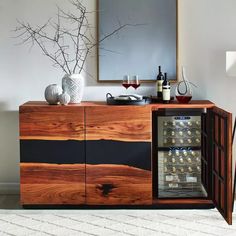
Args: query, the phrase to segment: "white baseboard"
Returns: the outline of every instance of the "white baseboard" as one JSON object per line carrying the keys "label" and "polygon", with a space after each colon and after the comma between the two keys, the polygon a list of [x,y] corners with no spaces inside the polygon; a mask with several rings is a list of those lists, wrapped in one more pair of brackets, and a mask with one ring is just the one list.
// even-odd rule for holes
{"label": "white baseboard", "polygon": [[10,195],[9,194],[13,195],[15,194],[19,194],[20,192],[20,187],[19,183],[0,183],[0,195],[6,194]]}

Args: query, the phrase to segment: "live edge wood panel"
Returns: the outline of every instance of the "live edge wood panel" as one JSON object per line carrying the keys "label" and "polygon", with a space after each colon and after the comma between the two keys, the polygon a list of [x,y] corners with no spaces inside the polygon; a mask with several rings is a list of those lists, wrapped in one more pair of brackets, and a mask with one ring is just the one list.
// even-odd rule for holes
{"label": "live edge wood panel", "polygon": [[21,160],[20,164],[21,198],[21,204],[26,205],[42,204],[40,205],[53,204],[62,205],[71,204],[76,205],[85,204],[85,143],[84,138],[85,134],[84,129],[84,107],[76,107],[37,105],[24,105],[20,107],[20,152]]}
{"label": "live edge wood panel", "polygon": [[86,204],[91,205],[152,205],[151,152],[151,106],[120,106],[122,107],[106,106],[98,107],[86,107],[86,197]]}

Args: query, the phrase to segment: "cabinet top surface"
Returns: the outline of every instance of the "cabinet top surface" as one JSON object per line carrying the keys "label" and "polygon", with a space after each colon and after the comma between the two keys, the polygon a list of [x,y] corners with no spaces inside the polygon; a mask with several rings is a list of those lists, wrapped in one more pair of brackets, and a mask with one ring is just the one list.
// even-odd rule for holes
{"label": "cabinet top surface", "polygon": [[[210,101],[206,100],[194,100],[192,101],[191,101],[187,104],[180,104],[176,101],[172,101],[172,102],[168,104],[156,103],[145,105],[143,106],[148,106],[153,109],[166,108],[211,108],[215,106],[215,104]],[[110,107],[113,105],[107,105],[106,102],[100,102],[91,101],[87,102],[83,102],[79,104],[70,104],[66,106],[62,106],[65,107],[104,107],[108,106]],[[30,101],[25,103],[20,107],[52,107],[56,108],[57,107],[61,107],[61,105],[50,105],[45,101]],[[127,105],[124,107],[132,107]],[[115,107],[122,107],[120,106],[112,106]]]}

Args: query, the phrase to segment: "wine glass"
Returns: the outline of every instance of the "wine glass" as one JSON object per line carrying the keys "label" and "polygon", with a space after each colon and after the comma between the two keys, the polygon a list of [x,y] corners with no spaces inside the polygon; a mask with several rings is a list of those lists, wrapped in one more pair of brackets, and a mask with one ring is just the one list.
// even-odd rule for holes
{"label": "wine glass", "polygon": [[137,75],[133,76],[132,77],[130,83],[133,88],[136,89],[141,85],[139,81],[139,79]]}
{"label": "wine glass", "polygon": [[122,86],[125,87],[127,89],[131,86],[130,81],[130,79],[128,75],[126,75],[123,77]]}

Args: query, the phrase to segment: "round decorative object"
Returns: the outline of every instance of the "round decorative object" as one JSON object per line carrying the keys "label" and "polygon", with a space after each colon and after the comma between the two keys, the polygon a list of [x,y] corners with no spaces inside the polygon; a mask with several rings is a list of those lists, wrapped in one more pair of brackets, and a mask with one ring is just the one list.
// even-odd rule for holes
{"label": "round decorative object", "polygon": [[51,105],[57,105],[59,102],[59,95],[63,92],[61,87],[59,85],[55,84],[52,84],[48,86],[45,90],[45,98],[47,102]]}
{"label": "round decorative object", "polygon": [[63,77],[62,82],[62,87],[65,92],[70,96],[70,103],[81,103],[83,97],[84,89],[84,77],[80,74],[75,74],[69,75],[67,74]]}
{"label": "round decorative object", "polygon": [[70,95],[65,92],[64,92],[60,95],[59,96],[59,101],[61,105],[68,105],[68,104],[70,101]]}

